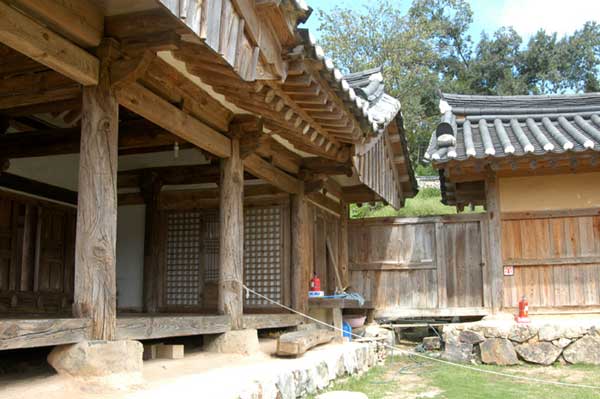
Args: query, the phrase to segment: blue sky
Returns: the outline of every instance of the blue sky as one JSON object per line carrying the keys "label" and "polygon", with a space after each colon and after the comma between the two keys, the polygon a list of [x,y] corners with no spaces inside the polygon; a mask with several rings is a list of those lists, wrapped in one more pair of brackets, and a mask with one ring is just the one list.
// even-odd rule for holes
{"label": "blue sky", "polygon": [[[482,30],[491,34],[501,26],[512,26],[526,41],[529,36],[541,28],[549,32],[557,32],[560,36],[571,33],[582,26],[588,20],[600,21],[600,0],[468,0],[474,13],[470,34],[476,42]],[[329,10],[336,5],[347,8],[360,9],[373,0],[305,0],[315,11],[305,26],[318,38],[318,30],[319,22],[316,10]],[[411,0],[395,0],[404,8],[409,8]]]}

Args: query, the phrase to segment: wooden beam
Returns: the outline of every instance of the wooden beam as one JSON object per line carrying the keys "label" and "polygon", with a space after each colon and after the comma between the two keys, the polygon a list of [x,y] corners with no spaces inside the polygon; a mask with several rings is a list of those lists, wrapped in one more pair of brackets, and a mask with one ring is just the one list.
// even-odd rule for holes
{"label": "wooden beam", "polygon": [[243,287],[244,263],[243,206],[243,190],[244,186],[243,165],[239,153],[239,139],[235,136],[231,141],[231,157],[221,160],[220,207],[220,238],[219,255],[220,265],[218,307],[219,312],[230,316],[232,329],[243,329]]}
{"label": "wooden beam", "polygon": [[310,255],[311,253],[309,238],[310,231],[312,224],[308,217],[309,213],[307,200],[302,188],[299,193],[292,195],[291,208],[291,236],[292,246],[291,265],[292,289],[291,300],[292,308],[303,313],[308,312],[308,288],[310,277],[312,259]]}
{"label": "wooden beam", "polygon": [[343,163],[319,157],[310,157],[302,159],[302,163],[301,168],[315,174],[338,175],[345,175],[349,177],[353,176],[352,166],[347,163]]}
{"label": "wooden beam", "polygon": [[311,203],[327,212],[332,213],[335,217],[340,217],[342,212],[342,206],[338,203],[332,199],[322,194],[318,193],[310,193],[305,196]]}
{"label": "wooden beam", "polygon": [[300,356],[313,347],[322,344],[332,341],[338,334],[331,330],[327,329],[315,328],[317,329],[293,332],[281,335],[278,339],[277,344],[277,356]]}
{"label": "wooden beam", "polygon": [[121,105],[189,142],[219,157],[229,157],[231,153],[231,140],[197,119],[181,110],[150,91],[138,83],[134,83],[117,88],[117,97]]}
{"label": "wooden beam", "polygon": [[[79,165],[78,204],[75,261],[74,316],[92,319],[91,339],[104,340],[114,340],[116,335],[116,246],[117,198],[118,101],[110,87],[109,75],[105,73],[100,76],[99,85],[84,88],[83,94],[81,145]],[[109,60],[103,55],[103,63]],[[109,51],[103,47],[100,52]]]}
{"label": "wooden beam", "polygon": [[85,86],[98,84],[99,68],[99,63],[98,59],[64,38],[3,2],[0,2],[0,42],[47,66]]}
{"label": "wooden beam", "polygon": [[280,328],[296,326],[302,323],[304,317],[294,314],[244,314],[243,319],[244,329],[259,329]]}
{"label": "wooden beam", "polygon": [[487,223],[489,246],[488,260],[484,260],[489,270],[488,272],[489,280],[483,284],[489,284],[493,311],[496,312],[500,311],[503,301],[503,274],[502,235],[501,212],[499,186],[499,179],[492,171],[488,171],[485,182],[487,217]]}
{"label": "wooden beam", "polygon": [[95,47],[99,45],[103,35],[104,16],[101,9],[93,2],[88,0],[7,0],[20,9],[33,16],[41,22],[82,47]]}
{"label": "wooden beam", "polygon": [[77,192],[66,189],[61,187],[55,186],[16,175],[3,172],[5,173],[0,173],[0,187],[2,187],[56,201],[76,205],[77,203]]}
{"label": "wooden beam", "polygon": [[131,340],[154,339],[183,336],[224,333],[230,330],[230,317],[225,315],[213,316],[178,316],[158,315],[154,316],[140,315],[123,315],[118,317],[116,325],[116,339],[121,340]]}
{"label": "wooden beam", "polygon": [[[81,134],[81,128],[67,128],[32,131],[0,136],[0,157],[10,159],[57,155],[78,153]],[[155,148],[162,149],[166,146],[172,146],[175,141],[182,140],[162,128],[143,120],[122,122],[119,127],[119,151],[143,149],[151,151]]]}
{"label": "wooden beam", "polygon": [[211,164],[203,164],[199,165],[189,165],[161,167],[122,171],[118,173],[118,188],[128,188],[141,187],[142,183],[142,176],[149,174],[153,174],[157,175],[163,185],[183,185],[207,183],[218,183],[220,174],[219,166]]}
{"label": "wooden beam", "polygon": [[89,333],[91,324],[89,319],[75,318],[30,319],[0,319],[0,350],[60,345],[80,342],[89,338]]}
{"label": "wooden beam", "polygon": [[270,164],[259,156],[255,154],[253,154],[246,157],[243,161],[244,168],[250,173],[256,177],[264,180],[276,187],[288,193],[298,193],[303,184],[301,181],[287,174],[276,167]]}

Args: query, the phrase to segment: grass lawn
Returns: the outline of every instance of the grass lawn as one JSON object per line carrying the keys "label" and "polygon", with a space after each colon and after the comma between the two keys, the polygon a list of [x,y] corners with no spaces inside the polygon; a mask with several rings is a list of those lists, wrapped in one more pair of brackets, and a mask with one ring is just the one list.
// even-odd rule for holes
{"label": "grass lawn", "polygon": [[[600,390],[564,387],[515,380],[505,377],[492,375],[422,360],[415,361],[405,358],[396,357],[383,366],[373,368],[362,376],[349,378],[332,385],[329,390],[342,390],[363,392],[371,399],[384,399],[400,398],[404,399],[419,398],[462,399],[469,398],[502,399],[531,399],[535,398],[552,399],[577,399],[600,398]],[[553,366],[549,367],[521,366],[506,368],[490,366],[477,366],[483,369],[499,371],[547,380],[593,385],[600,385],[600,367],[584,366]]]}
{"label": "grass lawn", "polygon": [[[396,210],[390,206],[385,206],[379,203],[373,205],[365,204],[361,207],[353,204],[350,208],[351,218],[379,217],[409,217],[438,215],[457,214],[456,207],[452,206],[447,206],[441,203],[441,193],[439,189],[431,188],[422,188],[414,198],[407,199],[403,208]],[[476,207],[476,212],[483,212],[483,207]],[[466,208],[464,212],[469,212]]]}

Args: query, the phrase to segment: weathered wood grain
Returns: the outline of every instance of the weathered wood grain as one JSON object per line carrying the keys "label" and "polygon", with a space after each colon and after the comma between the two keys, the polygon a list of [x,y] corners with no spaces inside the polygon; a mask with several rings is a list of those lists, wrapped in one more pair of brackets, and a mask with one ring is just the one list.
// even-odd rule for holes
{"label": "weathered wood grain", "polygon": [[116,339],[153,339],[171,337],[221,333],[229,331],[232,327],[229,315],[209,316],[196,316],[180,315],[176,316],[168,315],[155,315],[151,316],[143,315],[121,315],[117,320]]}
{"label": "weathered wood grain", "polygon": [[301,312],[306,313],[308,309],[308,293],[311,268],[311,251],[310,253],[311,242],[309,237],[311,224],[309,217],[308,205],[303,190],[298,194],[291,195],[291,239],[292,243],[291,260],[291,273],[292,281],[291,294],[291,303],[293,308]]}
{"label": "weathered wood grain", "polygon": [[304,318],[301,316],[294,314],[243,314],[243,328],[248,329],[257,329],[278,328],[295,326],[301,324]]}
{"label": "weathered wood grain", "polygon": [[277,356],[300,356],[313,347],[318,345],[330,342],[335,338],[336,334],[334,331],[323,329],[316,329],[312,330],[301,331],[284,334],[279,337],[277,343]]}
{"label": "weathered wood grain", "polygon": [[99,60],[71,42],[67,40],[5,3],[0,1],[0,42],[61,73],[85,86],[98,84],[99,79]]}
{"label": "weathered wood grain", "polygon": [[118,102],[110,86],[107,61],[106,56],[103,60],[102,72],[97,86],[84,87],[83,94],[81,144],[79,164],[78,204],[75,264],[74,314],[79,317],[91,318],[92,322],[91,339],[114,340],[116,321],[116,238],[117,204],[118,114]]}
{"label": "weathered wood grain", "polygon": [[221,230],[219,251],[220,261],[219,292],[218,308],[220,313],[231,316],[231,324],[233,329],[243,329],[243,289],[242,285],[243,279],[244,239],[243,226],[244,222],[243,211],[243,201],[244,181],[242,161],[239,154],[239,138],[232,138],[231,143],[231,157],[221,160],[220,209],[220,226]]}
{"label": "weathered wood grain", "polygon": [[80,342],[89,338],[91,323],[90,319],[80,318],[58,318],[54,319],[0,319],[0,350],[57,345]]}

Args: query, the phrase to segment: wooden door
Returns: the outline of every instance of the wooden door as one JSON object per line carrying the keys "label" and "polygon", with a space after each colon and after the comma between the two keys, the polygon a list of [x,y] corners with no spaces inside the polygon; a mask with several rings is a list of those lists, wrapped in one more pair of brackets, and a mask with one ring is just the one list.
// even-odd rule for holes
{"label": "wooden door", "polygon": [[484,290],[482,234],[482,224],[479,220],[470,222],[448,223],[442,225],[444,242],[444,255],[447,303],[447,307],[484,307]]}

